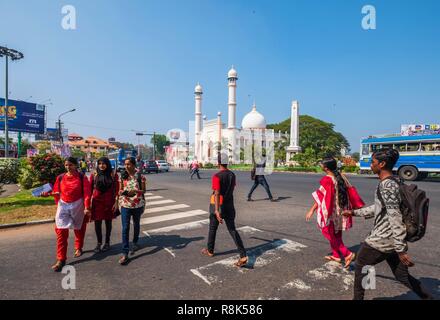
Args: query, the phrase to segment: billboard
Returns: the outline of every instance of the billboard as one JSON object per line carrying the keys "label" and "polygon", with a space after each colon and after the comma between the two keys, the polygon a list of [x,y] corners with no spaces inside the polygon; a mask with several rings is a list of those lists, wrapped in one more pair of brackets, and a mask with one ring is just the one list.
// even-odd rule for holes
{"label": "billboard", "polygon": [[[22,132],[40,134],[45,134],[45,107],[46,106],[22,101],[8,100],[8,127],[9,131]],[[0,98],[0,130],[4,130],[5,102],[4,98]]]}
{"label": "billboard", "polygon": [[408,136],[427,135],[431,135],[440,134],[440,124],[403,124],[405,125],[401,125],[401,135],[404,136]]}
{"label": "billboard", "polygon": [[35,136],[35,140],[38,141],[45,140],[54,141],[58,141],[59,139],[59,133],[58,129],[54,128],[47,128],[45,134],[36,134]]}

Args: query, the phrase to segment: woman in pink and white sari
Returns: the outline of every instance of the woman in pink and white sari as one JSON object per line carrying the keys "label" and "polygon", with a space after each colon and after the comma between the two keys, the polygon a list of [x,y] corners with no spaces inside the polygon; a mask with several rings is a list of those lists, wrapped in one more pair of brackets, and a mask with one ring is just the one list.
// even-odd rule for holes
{"label": "woman in pink and white sari", "polygon": [[321,179],[319,189],[314,192],[313,196],[315,203],[306,215],[306,220],[309,221],[317,210],[317,223],[323,235],[330,243],[332,251],[332,255],[324,257],[327,260],[332,261],[341,262],[340,254],[345,259],[345,267],[348,268],[355,257],[355,253],[351,252],[344,244],[342,238],[342,231],[346,231],[352,227],[352,218],[343,216],[342,212],[350,207],[350,203],[347,189],[349,184],[346,178],[339,172],[336,159],[331,158],[326,158],[321,163],[321,167],[327,175]]}

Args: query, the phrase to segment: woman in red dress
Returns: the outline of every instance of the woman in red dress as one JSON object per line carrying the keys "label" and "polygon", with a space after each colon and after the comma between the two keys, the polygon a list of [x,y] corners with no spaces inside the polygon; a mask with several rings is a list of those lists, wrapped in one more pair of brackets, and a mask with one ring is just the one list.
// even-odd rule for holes
{"label": "woman in red dress", "polygon": [[69,233],[69,229],[74,229],[75,237],[75,249],[74,258],[81,257],[84,243],[84,239],[86,231],[86,227],[90,217],[90,185],[87,177],[78,172],[78,163],[77,159],[71,157],[66,160],[64,165],[67,172],[58,176],[53,187],[53,191],[49,193],[42,193],[41,196],[45,197],[53,195],[57,206],[57,211],[55,220],[56,224],[55,229],[57,237],[57,261],[51,268],[56,272],[61,272],[66,263],[67,257],[67,250]]}
{"label": "woman in red dress", "polygon": [[[115,214],[118,205],[119,183],[118,175],[113,173],[110,161],[107,157],[103,157],[98,160],[96,173],[90,176],[90,183],[92,190],[92,195],[91,206],[92,214],[91,218],[95,224],[95,230],[97,238],[97,245],[94,251],[96,253],[108,251],[110,247],[110,241],[112,226],[112,220],[116,218]],[[105,221],[106,228],[105,243],[102,247],[102,222]]]}

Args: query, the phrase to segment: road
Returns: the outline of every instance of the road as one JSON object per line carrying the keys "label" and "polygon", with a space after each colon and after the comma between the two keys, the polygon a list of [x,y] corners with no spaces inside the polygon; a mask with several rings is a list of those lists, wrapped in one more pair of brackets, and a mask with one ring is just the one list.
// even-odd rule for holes
{"label": "road", "polygon": [[[250,262],[246,268],[238,269],[231,265],[238,256],[225,226],[221,226],[217,235],[216,256],[209,258],[201,255],[200,251],[206,244],[208,230],[207,219],[208,202],[210,194],[210,177],[216,171],[201,171],[202,180],[190,180],[186,170],[148,175],[147,211],[143,217],[141,247],[127,266],[118,266],[121,244],[121,229],[119,220],[115,220],[112,238],[112,249],[106,253],[94,254],[92,250],[96,244],[93,226],[88,227],[84,255],[78,259],[69,259],[68,264],[74,266],[76,273],[76,290],[64,290],[61,285],[65,274],[56,274],[49,269],[55,261],[55,236],[52,225],[45,225],[0,231],[0,254],[3,258],[0,267],[0,299],[234,299],[283,299],[320,299],[339,300],[352,298],[353,270],[346,271],[336,264],[325,262],[323,256],[329,254],[329,244],[322,236],[315,222],[305,222],[305,213],[312,204],[311,193],[317,186],[321,176],[316,174],[276,173],[268,177],[272,191],[279,201],[274,203],[269,202],[261,186],[254,194],[255,202],[246,202],[246,195],[252,184],[249,172],[236,172],[238,182],[235,199],[238,216],[236,221],[250,257]],[[428,232],[423,240],[410,245],[410,254],[417,265],[410,270],[436,297],[440,297],[440,250],[439,246],[440,218],[440,181],[425,181],[418,183],[419,187],[427,191],[431,201],[429,227]],[[376,267],[376,289],[367,291],[365,299],[418,299],[415,295],[395,281],[387,265],[383,263]],[[353,229],[344,234],[344,241],[351,250],[357,250],[371,228],[373,221],[356,218]],[[371,203],[378,180],[373,177],[354,177],[350,179],[367,203]],[[68,255],[73,256],[73,233],[71,232]]]}

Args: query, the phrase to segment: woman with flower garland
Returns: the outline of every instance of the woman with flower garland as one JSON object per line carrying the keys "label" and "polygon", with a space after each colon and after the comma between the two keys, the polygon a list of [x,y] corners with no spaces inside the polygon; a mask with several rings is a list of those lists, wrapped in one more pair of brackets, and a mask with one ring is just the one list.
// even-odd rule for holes
{"label": "woman with flower garland", "polygon": [[123,248],[122,249],[123,255],[119,260],[119,264],[124,265],[130,261],[128,256],[130,251],[129,240],[130,222],[133,217],[133,224],[134,232],[133,239],[132,254],[138,250],[138,243],[140,231],[140,219],[145,207],[145,199],[144,194],[146,190],[146,178],[141,173],[136,171],[136,160],[133,156],[124,161],[125,169],[121,176],[119,195],[119,206],[121,207],[122,235]]}

